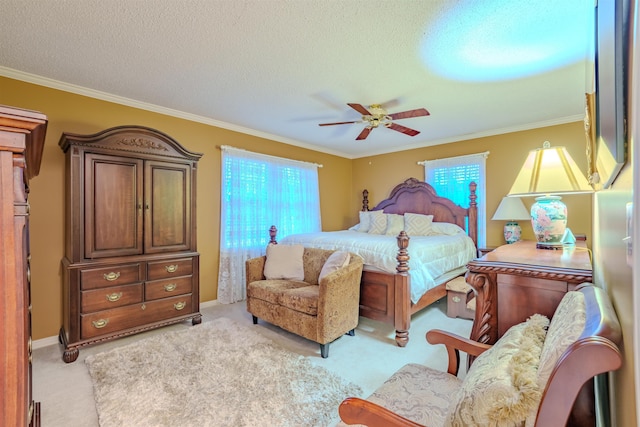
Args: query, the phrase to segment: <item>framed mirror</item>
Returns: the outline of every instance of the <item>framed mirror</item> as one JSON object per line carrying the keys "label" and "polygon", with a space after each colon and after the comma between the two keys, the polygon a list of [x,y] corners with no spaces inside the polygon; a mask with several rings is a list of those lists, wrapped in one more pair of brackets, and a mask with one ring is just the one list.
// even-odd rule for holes
{"label": "framed mirror", "polygon": [[595,67],[596,76],[595,123],[596,127],[595,162],[595,169],[599,176],[599,185],[607,189],[613,182],[625,163],[627,154],[626,119],[626,66],[628,62],[628,46],[627,38],[628,32],[629,0],[598,0],[596,6],[596,44]]}

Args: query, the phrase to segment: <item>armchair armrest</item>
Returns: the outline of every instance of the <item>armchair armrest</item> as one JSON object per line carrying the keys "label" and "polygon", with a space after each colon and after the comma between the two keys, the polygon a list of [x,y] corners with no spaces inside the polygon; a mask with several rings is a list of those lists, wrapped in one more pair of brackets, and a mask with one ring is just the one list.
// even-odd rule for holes
{"label": "armchair armrest", "polygon": [[457,376],[459,370],[460,360],[460,350],[471,356],[478,356],[491,347],[491,345],[480,343],[446,331],[437,329],[434,329],[427,332],[426,337],[427,341],[431,344],[444,344],[448,354],[448,373]]}
{"label": "armchair armrest", "polygon": [[247,285],[252,282],[265,279],[264,274],[264,268],[266,260],[266,256],[262,256],[260,257],[252,258],[247,260],[245,264],[246,272],[246,283]]}
{"label": "armchair armrest", "polygon": [[369,401],[353,397],[344,400],[340,405],[338,410],[341,420],[348,425],[357,424],[363,424],[369,427],[391,427],[395,426],[414,427],[426,427],[421,424],[416,423],[401,416],[383,407]]}

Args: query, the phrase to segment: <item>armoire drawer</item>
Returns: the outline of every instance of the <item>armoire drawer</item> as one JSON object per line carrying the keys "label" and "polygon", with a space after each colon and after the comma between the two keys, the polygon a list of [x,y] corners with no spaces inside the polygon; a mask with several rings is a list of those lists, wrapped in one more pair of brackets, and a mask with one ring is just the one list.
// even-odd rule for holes
{"label": "armoire drawer", "polygon": [[192,286],[193,280],[192,276],[185,276],[181,277],[151,281],[146,282],[144,294],[147,301],[170,297],[183,294],[190,293],[192,292]]}
{"label": "armoire drawer", "polygon": [[110,287],[90,290],[81,292],[81,313],[87,313],[143,302],[143,286],[141,282],[136,284]]}
{"label": "armoire drawer", "polygon": [[147,280],[154,280],[182,276],[191,275],[193,271],[193,258],[183,258],[179,259],[175,259],[158,261],[152,261],[148,262]]}
{"label": "armoire drawer", "polygon": [[81,339],[90,339],[102,335],[109,334],[163,320],[174,318],[183,314],[190,314],[192,311],[192,294],[188,294],[149,302],[135,304],[89,314],[81,315]]}
{"label": "armoire drawer", "polygon": [[81,287],[82,290],[92,289],[130,284],[142,281],[142,269],[140,263],[131,264],[117,265],[92,269],[84,269],[80,271]]}

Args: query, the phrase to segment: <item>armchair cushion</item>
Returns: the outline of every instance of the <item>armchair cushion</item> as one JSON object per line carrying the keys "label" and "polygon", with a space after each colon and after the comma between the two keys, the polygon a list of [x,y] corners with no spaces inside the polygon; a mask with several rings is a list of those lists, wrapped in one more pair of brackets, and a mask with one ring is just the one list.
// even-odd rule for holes
{"label": "armchair cushion", "polygon": [[321,270],[318,279],[318,283],[327,275],[349,264],[350,258],[350,253],[343,251],[336,251],[330,255],[325,262]]}
{"label": "armchair cushion", "polygon": [[[410,363],[404,366],[390,377],[387,381],[370,396],[366,399],[382,406],[404,417],[426,426],[442,426],[447,416],[448,407],[452,396],[460,387],[462,380],[445,372],[422,365]],[[343,423],[338,423],[340,427],[347,426]]]}
{"label": "armchair cushion", "polygon": [[535,314],[526,321],[509,329],[491,348],[484,352],[475,360],[457,393],[453,394],[446,426],[463,426],[476,425],[507,426],[520,425],[534,408],[538,406],[543,392],[537,381],[537,370],[549,320],[544,316]]}
{"label": "armchair cushion", "polygon": [[269,244],[266,250],[266,260],[264,268],[264,275],[266,279],[271,280],[275,279],[296,280],[304,281],[304,274],[303,257],[304,247],[301,245],[275,245]]}

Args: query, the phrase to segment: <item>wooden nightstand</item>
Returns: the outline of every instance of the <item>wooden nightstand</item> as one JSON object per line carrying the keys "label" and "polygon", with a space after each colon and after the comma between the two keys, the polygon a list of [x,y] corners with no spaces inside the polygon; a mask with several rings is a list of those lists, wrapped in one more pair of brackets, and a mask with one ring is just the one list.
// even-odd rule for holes
{"label": "wooden nightstand", "polygon": [[525,320],[533,314],[539,313],[551,318],[558,304],[565,293],[583,282],[592,282],[592,269],[588,250],[584,242],[580,242],[572,249],[559,250],[537,249],[535,241],[522,241],[501,246],[468,264],[467,283],[477,292],[475,318],[470,338],[488,344],[493,344],[508,328]]}

